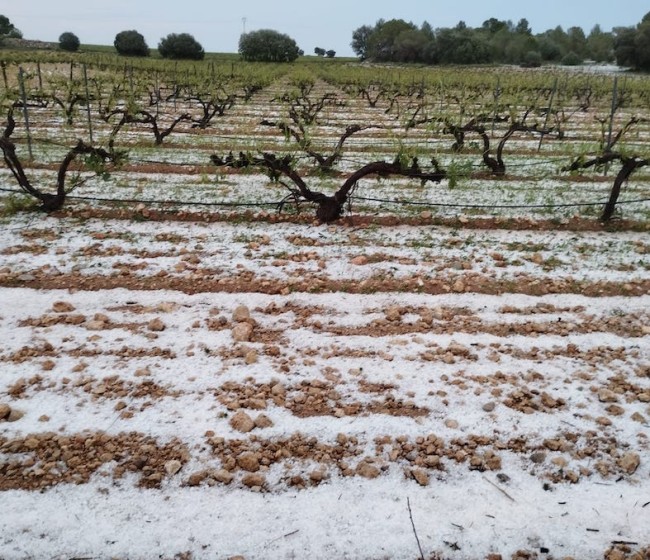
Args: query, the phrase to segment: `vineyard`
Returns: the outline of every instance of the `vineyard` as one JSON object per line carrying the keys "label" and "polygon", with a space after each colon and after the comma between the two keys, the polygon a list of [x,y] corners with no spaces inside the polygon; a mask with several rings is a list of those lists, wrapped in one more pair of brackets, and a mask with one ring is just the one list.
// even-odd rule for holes
{"label": "vineyard", "polygon": [[333,61],[277,65],[214,61],[179,63],[81,55],[74,60],[3,53],[0,81],[0,222],[0,365],[0,558],[156,558],[552,559],[569,558],[642,559],[650,554],[650,78],[624,73],[507,68],[426,68],[346,64]]}

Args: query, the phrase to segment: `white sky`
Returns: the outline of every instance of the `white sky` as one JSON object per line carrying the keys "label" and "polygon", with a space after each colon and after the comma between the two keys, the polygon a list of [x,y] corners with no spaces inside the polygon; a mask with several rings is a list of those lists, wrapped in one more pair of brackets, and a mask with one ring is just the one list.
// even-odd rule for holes
{"label": "white sky", "polygon": [[301,0],[242,0],[235,2],[210,2],[203,0],[113,0],[101,3],[96,0],[23,0],[19,2],[0,0],[0,14],[6,15],[23,33],[25,38],[56,41],[62,32],[71,31],[79,37],[82,43],[111,44],[119,31],[134,28],[144,35],[150,47],[156,47],[161,37],[173,32],[192,33],[208,52],[236,52],[245,17],[247,31],[270,28],[290,35],[307,54],[313,53],[314,47],[333,49],[341,56],[352,55],[350,44],[352,32],[363,24],[373,25],[379,19],[401,18],[419,25],[425,20],[434,27],[450,27],[463,20],[470,26],[477,26],[491,17],[516,21],[525,16],[535,33],[560,25],[564,27],[581,26],[587,33],[597,22],[605,31],[617,26],[636,25],[650,8],[646,0],[548,0],[541,2],[518,0],[458,0],[417,0],[357,2],[346,0],[329,0],[325,2],[308,2]]}

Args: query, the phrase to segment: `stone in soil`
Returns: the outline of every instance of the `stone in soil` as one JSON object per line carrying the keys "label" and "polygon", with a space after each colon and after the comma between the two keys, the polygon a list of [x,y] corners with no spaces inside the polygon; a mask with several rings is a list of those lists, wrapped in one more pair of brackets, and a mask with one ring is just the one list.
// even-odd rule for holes
{"label": "stone in soil", "polygon": [[63,301],[56,301],[52,306],[52,310],[56,313],[65,313],[74,311],[75,307],[71,304],[67,302]]}
{"label": "stone in soil", "polygon": [[253,331],[253,327],[251,324],[244,322],[239,322],[232,330],[232,336],[234,341],[239,342],[246,342],[250,341]]}
{"label": "stone in soil", "polygon": [[230,419],[230,424],[232,428],[238,431],[245,433],[249,432],[255,428],[255,423],[251,417],[245,412],[240,410]]}
{"label": "stone in soil", "polygon": [[4,420],[4,419],[8,418],[11,413],[12,410],[10,406],[4,403],[0,403],[0,420]]}
{"label": "stone in soil", "polygon": [[165,463],[164,468],[168,475],[172,476],[179,472],[180,471],[182,467],[182,463],[180,461],[176,460],[170,460]]}
{"label": "stone in soil", "polygon": [[159,332],[164,331],[166,327],[163,321],[159,318],[154,318],[148,323],[147,327],[149,331],[155,332]]}
{"label": "stone in soil", "polygon": [[224,469],[220,469],[212,474],[212,478],[221,483],[226,484],[230,484],[235,476],[232,473]]}
{"label": "stone in soil", "polygon": [[242,322],[246,322],[250,317],[250,312],[248,307],[244,305],[239,305],[234,311],[232,317],[233,322],[238,323]]}
{"label": "stone in soil", "polygon": [[237,458],[237,463],[239,467],[246,471],[251,472],[256,472],[260,469],[259,456],[257,453],[249,452],[245,452],[240,454]]}
{"label": "stone in soil", "polygon": [[624,455],[617,461],[618,465],[622,470],[628,474],[632,474],[636,471],[640,464],[640,457],[638,453],[629,452]]}
{"label": "stone in soil", "polygon": [[273,422],[267,415],[263,414],[259,414],[255,419],[254,422],[256,427],[259,428],[266,428],[271,427],[273,426]]}
{"label": "stone in soil", "polygon": [[266,479],[264,475],[259,473],[250,473],[245,475],[242,479],[242,483],[249,488],[253,488],[258,487],[260,488],[264,486]]}
{"label": "stone in soil", "polygon": [[364,461],[359,464],[356,469],[356,473],[361,476],[365,478],[372,479],[377,478],[380,474],[380,470],[375,466],[371,464]]}
{"label": "stone in soil", "polygon": [[10,413],[6,419],[9,422],[15,422],[19,420],[23,417],[25,413],[21,411],[14,408],[12,408]]}
{"label": "stone in soil", "polygon": [[413,469],[412,474],[413,478],[422,486],[427,486],[429,483],[429,476],[427,472],[421,469]]}

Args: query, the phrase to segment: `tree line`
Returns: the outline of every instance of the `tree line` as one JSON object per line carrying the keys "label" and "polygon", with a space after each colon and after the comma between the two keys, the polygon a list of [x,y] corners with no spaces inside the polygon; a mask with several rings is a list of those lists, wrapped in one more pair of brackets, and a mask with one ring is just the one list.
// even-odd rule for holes
{"label": "tree line", "polygon": [[642,70],[650,70],[650,11],[637,26],[615,28],[610,32],[603,31],[599,25],[594,26],[588,35],[579,27],[570,27],[566,31],[560,26],[535,35],[524,17],[515,24],[511,20],[487,19],[479,28],[468,27],[462,20],[453,28],[434,28],[426,21],[419,27],[402,19],[380,20],[373,26],[363,25],[353,32],[351,46],[360,59],[381,62],[420,63],[429,64],[469,64],[498,63],[519,64],[525,66],[538,66],[545,62],[577,65],[588,59],[597,62],[616,62],[620,65]]}

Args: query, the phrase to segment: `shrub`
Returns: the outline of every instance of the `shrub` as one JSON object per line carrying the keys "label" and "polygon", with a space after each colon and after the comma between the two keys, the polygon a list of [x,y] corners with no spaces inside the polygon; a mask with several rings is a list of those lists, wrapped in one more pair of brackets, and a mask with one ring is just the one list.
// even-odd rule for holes
{"label": "shrub", "polygon": [[523,67],[532,68],[540,67],[542,63],[542,55],[537,51],[527,51],[524,56],[521,64]]}
{"label": "shrub", "polygon": [[59,48],[66,51],[72,52],[76,52],[79,48],[80,44],[80,40],[74,33],[70,32],[65,32],[60,35],[59,40]]}
{"label": "shrub", "polygon": [[172,33],[161,39],[158,46],[158,51],[163,58],[201,60],[205,57],[205,53],[203,48],[192,35],[186,33],[176,34]]}
{"label": "shrub", "polygon": [[14,26],[6,16],[0,14],[0,37],[17,38],[22,38],[22,32]]}
{"label": "shrub", "polygon": [[564,56],[561,61],[561,64],[567,66],[576,66],[582,64],[582,60],[580,56],[572,51]]}
{"label": "shrub", "polygon": [[135,30],[125,30],[117,34],[114,41],[114,46],[118,53],[118,54],[126,56],[149,56],[149,48],[143,36]]}
{"label": "shrub", "polygon": [[265,29],[247,33],[241,35],[239,43],[239,52],[243,59],[247,61],[258,62],[292,62],[298,58],[302,52],[298,47],[295,40],[286,35],[270,29]]}

